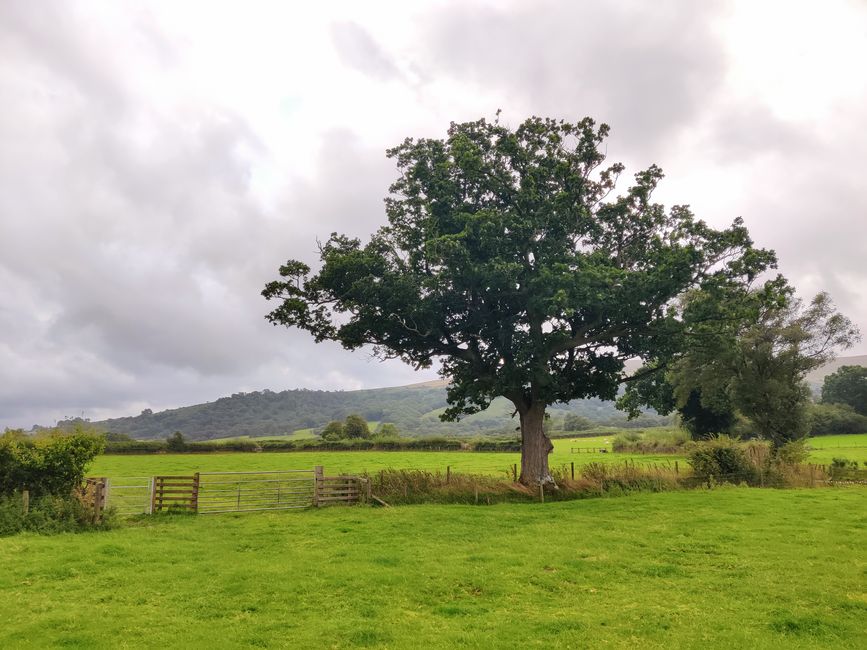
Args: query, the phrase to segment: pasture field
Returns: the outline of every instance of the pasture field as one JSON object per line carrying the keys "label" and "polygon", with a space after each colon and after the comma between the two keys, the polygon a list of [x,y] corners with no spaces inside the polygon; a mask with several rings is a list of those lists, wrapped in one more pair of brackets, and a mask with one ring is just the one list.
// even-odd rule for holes
{"label": "pasture field", "polygon": [[830,464],[833,458],[838,457],[858,461],[861,466],[867,461],[867,433],[861,434],[822,436],[809,439],[808,444],[812,449],[810,456],[811,462],[822,464]]}
{"label": "pasture field", "polygon": [[112,531],[43,537],[27,534],[0,539],[0,648],[305,647],[472,648],[508,647],[715,648],[867,648],[867,564],[863,547],[867,530],[867,487],[804,490],[730,488],[553,503],[482,506],[429,505],[382,509],[339,507],[294,512],[151,517]]}
{"label": "pasture field", "polygon": [[[515,462],[520,468],[520,454],[499,452],[421,451],[292,451],[255,453],[243,452],[180,454],[105,455],[97,458],[89,471],[89,475],[114,477],[123,476],[149,476],[163,474],[183,474],[198,471],[260,471],[290,469],[309,469],[316,465],[323,465],[327,474],[373,472],[383,469],[416,469],[445,472],[448,465],[455,472],[510,476]],[[637,463],[654,463],[667,464],[682,458],[667,455],[618,454],[610,453],[612,436],[603,436],[598,438],[564,439],[553,440],[555,449],[549,457],[549,463],[552,468],[575,462],[576,468],[589,462],[623,462],[628,459]],[[572,448],[596,451],[571,453]],[[604,447],[609,453],[599,453]]]}
{"label": "pasture field", "polygon": [[[89,471],[89,475],[115,477],[150,476],[164,474],[185,474],[197,471],[261,471],[287,469],[309,469],[316,465],[323,465],[327,473],[346,473],[375,472],[381,469],[416,469],[445,472],[447,465],[454,472],[509,476],[513,464],[520,464],[520,454],[499,452],[419,451],[292,451],[254,453],[242,452],[179,454],[104,455],[97,458]],[[617,453],[610,451],[614,435],[604,435],[599,437],[553,440],[554,450],[549,457],[550,467],[555,468],[575,463],[576,469],[589,462],[621,463],[627,460],[636,464],[651,464],[672,465],[676,461],[684,467],[684,456]],[[813,437],[807,442],[813,449],[808,457],[810,462],[829,465],[833,457],[843,457],[862,462],[867,461],[867,434]],[[602,448],[608,453],[599,453]]]}

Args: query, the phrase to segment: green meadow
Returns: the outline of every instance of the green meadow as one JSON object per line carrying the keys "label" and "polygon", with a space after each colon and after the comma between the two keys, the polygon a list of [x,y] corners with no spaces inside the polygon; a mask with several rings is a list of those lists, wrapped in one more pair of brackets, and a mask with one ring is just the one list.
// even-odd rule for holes
{"label": "green meadow", "polygon": [[836,435],[816,437],[809,440],[808,445],[812,448],[810,454],[810,461],[821,464],[830,464],[834,458],[844,458],[848,460],[858,461],[862,466],[867,460],[867,434],[851,434],[849,435]]}
{"label": "green meadow", "polygon": [[[194,472],[257,471],[292,469],[308,469],[321,464],[328,473],[346,473],[375,472],[381,469],[416,469],[445,472],[448,466],[452,472],[459,472],[509,476],[513,464],[520,464],[520,454],[500,452],[424,451],[293,451],[289,452],[237,453],[106,455],[97,458],[90,471],[91,475],[115,477],[148,476],[164,474],[186,474]],[[549,461],[552,468],[576,465],[576,473],[582,465],[591,462],[673,465],[677,461],[682,467],[686,458],[678,455],[613,453],[610,446],[615,434],[590,438],[556,439]],[[843,457],[861,462],[867,461],[867,434],[814,437],[807,442],[811,448],[809,462],[829,464],[834,457]]]}
{"label": "green meadow", "polygon": [[[380,469],[416,469],[445,472],[448,466],[452,472],[511,475],[512,464],[520,464],[520,454],[500,452],[424,451],[292,451],[254,453],[242,452],[186,454],[103,455],[95,460],[90,474],[100,476],[149,476],[163,474],[182,474],[194,472],[247,471],[260,471],[290,469],[308,469],[321,464],[327,473],[343,473],[374,472]],[[554,441],[555,450],[548,459],[551,467],[568,466],[574,461],[576,468],[589,462],[623,462],[627,460],[637,463],[673,463],[678,457],[663,455],[622,454],[611,453],[612,436],[601,436],[596,438],[560,439]]]}
{"label": "green meadow", "polygon": [[106,532],[38,536],[26,534],[0,539],[0,648],[152,648],[156,647],[263,648],[495,648],[499,647],[722,648],[867,648],[867,556],[867,488],[792,490],[725,488],[553,503],[485,506],[424,505],[385,509],[340,507],[292,512],[204,516],[160,515]]}

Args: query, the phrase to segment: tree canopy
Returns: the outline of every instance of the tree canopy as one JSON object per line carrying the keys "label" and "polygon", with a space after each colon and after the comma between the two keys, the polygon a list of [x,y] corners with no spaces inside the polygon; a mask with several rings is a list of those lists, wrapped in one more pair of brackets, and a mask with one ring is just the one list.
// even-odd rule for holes
{"label": "tree canopy", "polygon": [[696,327],[685,353],[664,372],[629,387],[620,402],[632,410],[639,404],[650,404],[662,412],[678,409],[685,424],[694,433],[725,433],[733,425],[735,411],[748,418],[755,432],[778,445],[806,436],[810,425],[807,411],[810,392],[805,380],[806,374],[832,360],[837,349],[850,347],[859,336],[858,331],[846,317],[838,313],[827,294],[819,293],[806,305],[794,296],[794,289],[781,278],[765,284],[762,289],[706,303],[706,296],[696,294],[685,297],[687,303],[694,302],[701,313],[718,312],[710,327]]}
{"label": "tree canopy", "polygon": [[858,414],[867,416],[867,367],[861,366],[842,366],[835,372],[825,377],[822,389],[822,401],[826,403],[836,403],[850,405]]}
{"label": "tree canopy", "polygon": [[686,291],[699,290],[711,299],[731,286],[748,286],[776,262],[772,252],[755,248],[740,218],[724,229],[715,229],[695,217],[686,204],[666,209],[651,198],[663,174],[656,165],[635,174],[633,183],[621,194],[613,195],[624,165],[606,165],[602,145],[610,129],[587,118],[576,123],[532,117],[513,130],[495,120],[450,124],[446,139],[408,139],[388,152],[400,172],[385,201],[388,222],[365,242],[334,233],[320,248],[321,267],[315,274],[305,262],[291,259],[279,269],[281,279],[268,283],[262,295],[279,303],[267,318],[273,323],[308,330],[317,341],[336,340],[349,350],[368,345],[382,358],[399,358],[418,367],[429,367],[439,358],[441,374],[449,379],[447,419],[481,411],[498,395],[510,399],[522,421],[522,480],[527,483],[550,480],[547,464],[550,442],[542,431],[546,406],[590,395],[613,400],[621,383],[631,379],[623,367],[626,359],[637,357],[659,366],[681,353],[694,322],[678,300]]}

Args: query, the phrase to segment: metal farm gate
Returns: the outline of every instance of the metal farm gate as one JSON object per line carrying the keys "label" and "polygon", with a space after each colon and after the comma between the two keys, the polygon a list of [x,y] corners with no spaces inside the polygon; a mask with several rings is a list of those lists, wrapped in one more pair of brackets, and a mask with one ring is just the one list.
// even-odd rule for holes
{"label": "metal farm gate", "polygon": [[290,470],[247,472],[212,472],[183,475],[144,477],[127,477],[88,479],[91,492],[98,489],[99,493],[94,499],[100,503],[97,509],[100,513],[103,506],[111,507],[122,516],[149,514],[165,511],[182,511],[201,514],[235,512],[297,509],[338,504],[355,504],[371,501],[369,479],[348,475],[325,476],[321,465],[309,470]]}
{"label": "metal farm gate", "polygon": [[315,478],[313,470],[284,470],[280,471],[248,472],[212,472],[199,474],[198,491],[198,512],[204,514],[213,513],[295,509],[311,507],[314,502]]}

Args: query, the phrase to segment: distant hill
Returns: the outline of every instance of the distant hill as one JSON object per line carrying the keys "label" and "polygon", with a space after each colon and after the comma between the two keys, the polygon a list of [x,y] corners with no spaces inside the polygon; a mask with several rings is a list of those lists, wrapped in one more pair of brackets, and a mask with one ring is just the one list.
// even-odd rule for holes
{"label": "distant hill", "polygon": [[[443,423],[438,417],[447,406],[445,382],[426,382],[402,387],[349,391],[316,391],[303,389],[274,392],[269,390],[235,394],[212,402],[153,413],[147,410],[137,416],[110,419],[92,423],[101,429],[130,435],[138,439],[163,438],[175,431],[181,431],[188,439],[199,440],[239,436],[263,436],[288,435],[300,429],[321,428],[331,420],[342,419],[352,413],[358,413],[370,422],[393,422],[403,434],[417,436],[448,435],[470,436],[479,434],[513,432],[518,422],[511,417],[512,405],[504,399],[498,399],[485,411],[465,418],[457,423]],[[613,418],[623,419],[623,414],[615,409],[613,403],[596,400],[581,400],[549,409],[553,417],[562,417],[567,413],[578,413],[596,422],[605,422]]]}
{"label": "distant hill", "polygon": [[839,357],[822,367],[807,374],[807,381],[817,394],[821,389],[825,376],[834,372],[843,366],[850,365],[858,365],[867,367],[867,355],[854,356]]}
{"label": "distant hill", "polygon": [[[125,433],[139,439],[163,438],[175,431],[181,431],[188,439],[201,440],[238,436],[265,436],[288,435],[300,429],[318,429],[334,419],[342,419],[351,413],[358,413],[371,422],[393,422],[403,434],[416,436],[449,435],[469,436],[481,434],[514,432],[518,424],[511,416],[513,410],[510,403],[500,397],[486,411],[468,417],[457,423],[442,423],[438,416],[446,407],[446,381],[437,380],[400,387],[351,391],[316,391],[303,389],[275,392],[268,390],[236,394],[211,402],[153,413],[146,411],[137,416],[111,419],[93,423],[100,428],[118,433]],[[624,425],[625,417],[612,403],[589,398],[551,407],[548,412],[555,421],[570,413],[579,414],[598,424]],[[844,365],[867,365],[867,355],[840,358],[809,375],[808,380],[816,391],[820,389],[824,376]],[[645,426],[662,421],[660,416],[650,413],[640,423]]]}

